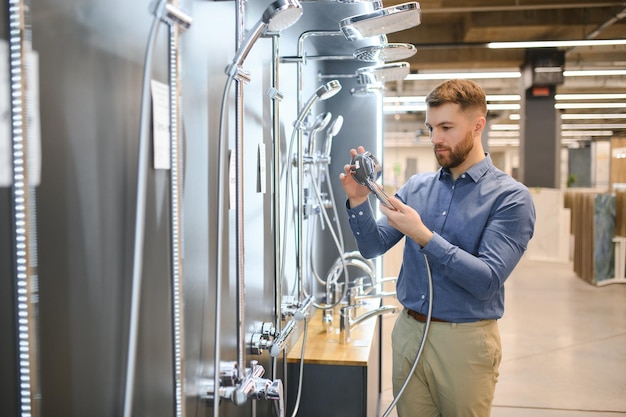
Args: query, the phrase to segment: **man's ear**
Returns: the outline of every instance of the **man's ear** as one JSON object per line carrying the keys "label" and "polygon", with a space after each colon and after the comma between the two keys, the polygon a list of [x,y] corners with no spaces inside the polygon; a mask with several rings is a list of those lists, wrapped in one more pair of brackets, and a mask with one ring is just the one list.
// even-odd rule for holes
{"label": "man's ear", "polygon": [[482,116],[475,118],[474,131],[477,134],[481,133],[484,128],[485,128],[486,124],[486,118]]}

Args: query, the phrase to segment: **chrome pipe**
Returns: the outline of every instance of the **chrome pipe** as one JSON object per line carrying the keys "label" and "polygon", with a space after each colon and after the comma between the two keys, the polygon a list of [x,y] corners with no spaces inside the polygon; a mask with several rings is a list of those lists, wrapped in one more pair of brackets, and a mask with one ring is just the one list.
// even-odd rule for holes
{"label": "chrome pipe", "polygon": [[[243,83],[235,78],[235,178],[235,187],[236,245],[235,251],[236,263],[236,306],[237,312],[236,316],[237,336],[237,361],[240,372],[245,368],[244,348],[245,344],[245,288],[244,235],[243,178],[243,163],[244,113],[244,98]],[[243,41],[245,17],[245,1],[237,0],[236,14],[237,36],[236,49],[239,50]]]}
{"label": "chrome pipe", "polygon": [[140,117],[136,200],[132,276],[127,357],[124,394],[123,417],[132,417],[136,363],[141,296],[145,226],[145,216],[147,177],[150,145],[149,141],[150,95],[151,69],[153,52],[156,43],[159,26],[167,0],[161,0],[155,6],[153,12],[154,16],[150,30],[144,60],[144,69],[142,79],[142,91]]}
{"label": "chrome pipe", "polygon": [[[280,192],[280,169],[281,163],[280,140],[280,100],[282,96],[279,92],[279,35],[272,35],[271,87],[278,93],[272,98],[270,110],[270,115],[272,122],[272,132],[271,130],[273,163],[271,172],[272,174],[273,197],[272,212],[273,227],[274,253],[274,325],[277,332],[281,332],[282,318],[281,310],[282,302],[282,249],[281,226],[280,209],[281,205]],[[272,358],[272,379],[276,379],[277,368],[276,359]]]}

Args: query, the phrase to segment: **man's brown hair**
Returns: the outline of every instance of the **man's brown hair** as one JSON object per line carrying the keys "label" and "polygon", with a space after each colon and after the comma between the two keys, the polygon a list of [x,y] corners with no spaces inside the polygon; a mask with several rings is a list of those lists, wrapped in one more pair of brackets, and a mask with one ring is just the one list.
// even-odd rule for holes
{"label": "man's brown hair", "polygon": [[443,82],[436,86],[427,96],[425,100],[428,107],[438,107],[444,104],[458,104],[463,111],[470,110],[475,110],[480,112],[481,116],[486,116],[487,112],[486,96],[483,89],[476,83],[470,80],[462,79],[452,79]]}

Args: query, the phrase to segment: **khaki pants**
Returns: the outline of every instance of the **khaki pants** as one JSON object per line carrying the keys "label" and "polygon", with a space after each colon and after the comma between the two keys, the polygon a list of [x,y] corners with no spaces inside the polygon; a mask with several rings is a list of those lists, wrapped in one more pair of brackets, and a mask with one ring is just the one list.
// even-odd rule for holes
{"label": "khaki pants", "polygon": [[[487,320],[473,323],[453,323],[431,322],[425,347],[414,374],[397,404],[398,417],[489,417],[501,358],[501,344],[497,320]],[[393,358],[393,390],[395,396],[402,386],[418,352],[425,325],[411,317],[403,310],[396,321],[392,334]]]}

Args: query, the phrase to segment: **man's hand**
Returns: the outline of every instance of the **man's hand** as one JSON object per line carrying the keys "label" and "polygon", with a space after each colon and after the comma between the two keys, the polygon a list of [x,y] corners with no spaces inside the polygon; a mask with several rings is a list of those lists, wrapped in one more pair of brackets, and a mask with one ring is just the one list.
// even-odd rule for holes
{"label": "man's hand", "polygon": [[390,225],[415,241],[422,247],[426,245],[434,234],[424,225],[419,214],[411,207],[403,203],[393,195],[388,197],[395,210],[382,205],[380,207],[381,212],[387,217]]}
{"label": "man's hand", "polygon": [[[350,207],[355,207],[366,201],[370,192],[369,188],[358,183],[353,179],[351,172],[353,168],[347,163],[344,167],[345,172],[340,174],[340,180],[349,201]],[[363,146],[358,146],[358,152],[354,149],[350,150],[351,159],[358,153],[366,152]]]}

